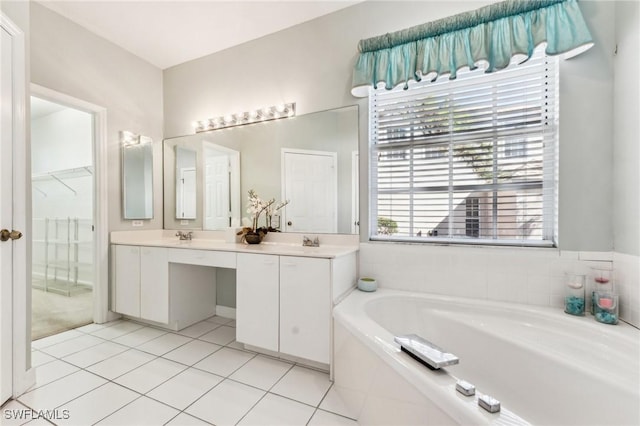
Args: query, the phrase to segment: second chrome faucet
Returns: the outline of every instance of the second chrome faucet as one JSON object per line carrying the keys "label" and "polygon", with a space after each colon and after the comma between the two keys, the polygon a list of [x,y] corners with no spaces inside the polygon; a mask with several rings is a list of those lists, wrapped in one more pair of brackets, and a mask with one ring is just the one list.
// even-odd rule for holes
{"label": "second chrome faucet", "polygon": [[319,247],[319,240],[317,236],[312,240],[308,237],[307,236],[303,236],[303,246],[314,247]]}
{"label": "second chrome faucet", "polygon": [[192,240],[193,234],[193,232],[191,231],[185,232],[181,231],[177,231],[175,235],[180,238],[178,239],[181,240]]}

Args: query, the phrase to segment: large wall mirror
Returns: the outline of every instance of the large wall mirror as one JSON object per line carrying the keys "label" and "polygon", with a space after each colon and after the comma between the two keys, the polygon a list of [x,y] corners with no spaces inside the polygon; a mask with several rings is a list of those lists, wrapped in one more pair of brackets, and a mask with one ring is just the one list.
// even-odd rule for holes
{"label": "large wall mirror", "polygon": [[195,229],[218,230],[241,225],[243,216],[247,216],[247,194],[251,188],[263,199],[290,200],[288,204],[275,216],[273,226],[284,232],[300,232],[358,234],[358,110],[356,105],[284,119],[166,139],[163,146],[164,196],[164,229]]}
{"label": "large wall mirror", "polygon": [[153,146],[151,138],[136,135],[135,139],[136,143],[124,143],[122,146],[122,182],[123,204],[123,219],[153,219]]}

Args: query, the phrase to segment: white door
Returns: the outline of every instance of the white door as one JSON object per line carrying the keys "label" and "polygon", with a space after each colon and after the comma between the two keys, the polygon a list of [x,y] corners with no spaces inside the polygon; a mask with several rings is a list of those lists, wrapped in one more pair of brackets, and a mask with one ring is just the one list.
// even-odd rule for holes
{"label": "white door", "polygon": [[337,153],[333,152],[294,150],[283,148],[282,153],[282,165],[283,198],[290,201],[285,208],[283,226],[283,231],[292,232],[337,233]]}
{"label": "white door", "polygon": [[196,168],[182,168],[180,172],[181,191],[180,192],[181,202],[178,204],[183,207],[179,217],[185,219],[196,219]]}
{"label": "white door", "polygon": [[223,229],[230,226],[230,160],[228,155],[212,155],[206,157],[205,174],[205,229]]}
{"label": "white door", "polygon": [[[1,122],[0,159],[9,159],[9,161],[0,161],[0,216],[0,228],[11,230],[13,212],[12,205],[13,196],[12,189],[13,184],[12,153],[13,134],[12,129],[13,119],[12,60],[12,48],[11,36],[2,27],[1,32],[1,94]],[[0,242],[0,339],[1,343],[0,348],[0,405],[12,396],[12,371],[13,367],[12,358],[13,342],[12,325],[13,245],[11,240]]]}

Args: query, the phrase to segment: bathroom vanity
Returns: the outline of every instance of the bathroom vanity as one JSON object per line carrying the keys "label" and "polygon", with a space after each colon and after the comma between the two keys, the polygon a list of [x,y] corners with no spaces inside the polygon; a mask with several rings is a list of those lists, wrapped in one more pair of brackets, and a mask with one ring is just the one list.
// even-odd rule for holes
{"label": "bathroom vanity", "polygon": [[197,237],[188,241],[181,241],[170,231],[142,231],[138,232],[111,232],[111,310],[135,319],[145,321],[167,329],[179,330],[216,314],[216,268],[228,268],[236,270],[236,339],[250,348],[325,365],[330,365],[331,329],[331,312],[334,305],[355,285],[357,246],[349,238],[334,237],[338,244],[324,244],[319,247],[302,247],[302,235],[278,235],[279,240],[255,245],[228,243],[223,239]]}

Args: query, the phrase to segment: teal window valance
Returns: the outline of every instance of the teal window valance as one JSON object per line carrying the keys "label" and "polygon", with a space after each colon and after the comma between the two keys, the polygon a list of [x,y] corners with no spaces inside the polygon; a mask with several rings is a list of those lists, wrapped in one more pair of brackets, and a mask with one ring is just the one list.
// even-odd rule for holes
{"label": "teal window valance", "polygon": [[521,62],[527,60],[538,45],[546,43],[545,54],[550,55],[562,55],[570,57],[585,51],[593,45],[592,38],[576,0],[508,0],[475,10],[377,37],[361,40],[358,46],[360,53],[354,68],[352,94],[359,97],[367,96],[370,87],[384,86],[388,90],[403,84],[405,88],[410,80],[420,81],[424,78],[435,80],[439,75],[448,74],[450,79],[455,79],[457,71],[462,68],[474,69],[484,63],[488,73],[507,67],[512,61]]}

